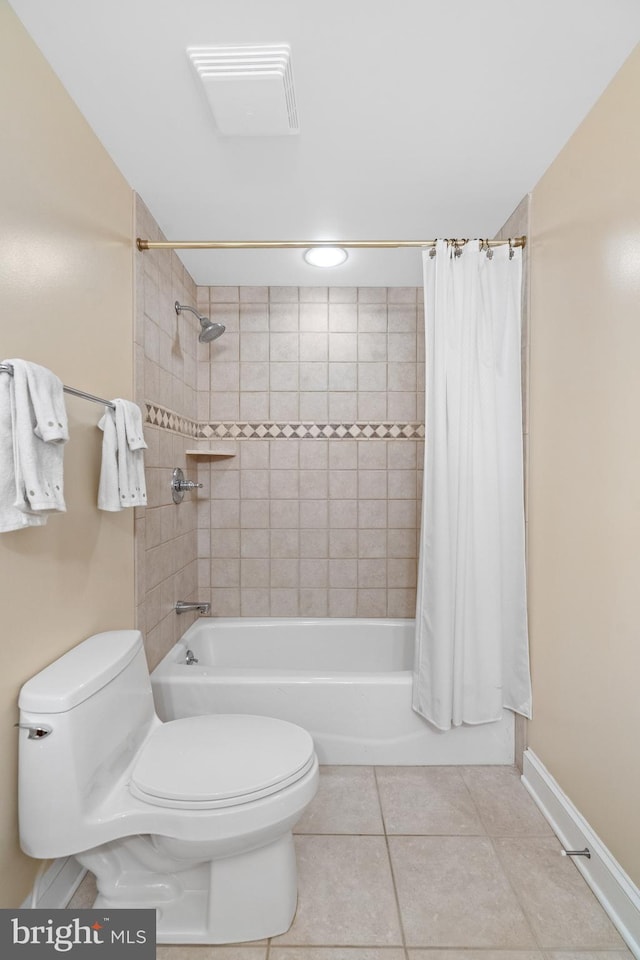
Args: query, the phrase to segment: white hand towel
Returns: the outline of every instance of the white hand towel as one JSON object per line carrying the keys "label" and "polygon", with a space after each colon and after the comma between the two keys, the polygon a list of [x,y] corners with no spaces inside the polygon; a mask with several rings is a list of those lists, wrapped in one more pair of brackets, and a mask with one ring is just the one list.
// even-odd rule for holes
{"label": "white hand towel", "polygon": [[139,408],[129,401],[115,399],[115,410],[107,408],[98,425],[103,431],[102,463],[98,495],[98,508],[108,511],[117,511],[127,507],[146,506],[147,500],[144,466],[143,451],[146,446],[142,433],[142,422]]}
{"label": "white hand towel", "polygon": [[64,405],[63,384],[52,372],[41,366],[18,359],[8,361],[12,364],[14,373],[10,383],[10,398],[15,478],[15,492],[14,507],[26,514],[46,514],[66,511],[63,487],[63,460],[64,444],[68,438],[67,420]]}
{"label": "white hand towel", "polygon": [[11,377],[3,372],[0,376],[0,532],[8,532],[31,526],[41,526],[45,524],[47,519],[47,515],[27,514],[17,508],[14,504],[16,493],[16,482],[13,445],[13,434],[11,410]]}
{"label": "white hand towel", "polygon": [[140,409],[135,403],[125,400],[119,399],[115,401],[117,408],[119,408],[124,418],[124,425],[126,436],[127,444],[130,450],[133,451],[148,448],[143,436],[142,415]]}
{"label": "white hand towel", "polygon": [[103,431],[102,456],[98,495],[98,509],[114,512],[121,510],[118,480],[118,453],[115,422],[115,413],[107,406],[105,412],[97,426]]}

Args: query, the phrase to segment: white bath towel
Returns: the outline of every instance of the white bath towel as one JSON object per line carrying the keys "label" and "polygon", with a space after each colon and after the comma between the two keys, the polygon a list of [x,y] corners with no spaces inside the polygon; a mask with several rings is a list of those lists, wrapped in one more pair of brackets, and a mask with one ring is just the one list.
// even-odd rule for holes
{"label": "white bath towel", "polygon": [[98,425],[103,431],[102,462],[98,495],[98,508],[107,511],[118,511],[126,507],[146,506],[147,500],[144,466],[143,451],[146,447],[142,431],[142,420],[139,408],[133,403],[118,398],[114,400],[115,411],[108,407]]}
{"label": "white bath towel", "polygon": [[62,383],[52,372],[41,366],[18,359],[5,361],[13,366],[13,377],[6,374],[0,375],[0,531],[16,530],[26,526],[43,525],[51,512],[65,512],[63,481],[63,448],[68,436],[68,430]]}
{"label": "white bath towel", "polygon": [[8,532],[31,526],[40,526],[46,523],[47,515],[26,514],[15,506],[16,490],[16,482],[14,458],[10,391],[11,393],[11,377],[3,372],[0,376],[0,532]]}

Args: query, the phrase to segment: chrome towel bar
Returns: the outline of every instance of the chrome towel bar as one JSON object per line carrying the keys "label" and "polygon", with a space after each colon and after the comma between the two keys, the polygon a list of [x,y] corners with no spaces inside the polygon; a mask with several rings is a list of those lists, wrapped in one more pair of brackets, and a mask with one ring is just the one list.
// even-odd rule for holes
{"label": "chrome towel bar", "polygon": [[[108,407],[115,410],[115,404],[111,401],[106,400],[96,396],[69,386],[63,385],[64,392]],[[13,376],[13,366],[9,363],[0,363],[0,372],[3,372]]]}

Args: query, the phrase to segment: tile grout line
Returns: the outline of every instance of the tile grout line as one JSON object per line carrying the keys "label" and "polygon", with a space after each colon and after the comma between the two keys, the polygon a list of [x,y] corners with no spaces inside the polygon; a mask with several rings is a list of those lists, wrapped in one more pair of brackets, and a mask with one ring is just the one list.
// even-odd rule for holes
{"label": "tile grout line", "polygon": [[389,836],[387,832],[385,817],[379,789],[376,766],[373,764],[372,769],[377,798],[382,822],[384,839],[392,882],[397,913],[405,960],[409,960],[409,956],[408,951],[403,919],[400,904],[395,874],[389,844]]}
{"label": "tile grout line", "polygon": [[483,819],[480,807],[476,802],[473,792],[468,784],[464,774],[464,766],[459,767],[459,775],[468,793],[479,820],[482,826],[485,831],[485,835],[489,842],[507,882],[515,897],[517,904],[521,910],[527,926],[531,933],[532,937],[537,949],[542,953],[543,949],[531,924],[526,910],[507,870],[499,854],[497,847],[484,819]]}
{"label": "tile grout line", "polygon": [[514,895],[517,903],[521,910],[526,923],[530,931],[537,950],[545,956],[547,955],[547,951],[541,943],[529,918],[529,914],[516,886],[512,879],[510,874],[503,862],[501,857],[495,840],[501,837],[497,837],[487,836],[497,860],[510,888]]}
{"label": "tile grout line", "polygon": [[489,837],[489,832],[486,824],[484,820],[479,806],[476,802],[472,791],[467,782],[463,772],[464,768],[462,765],[456,768],[463,785],[468,795],[479,822],[484,832],[484,836]]}
{"label": "tile grout line", "polygon": [[[550,839],[548,834],[527,835],[509,834],[465,833],[453,833],[449,831],[443,833],[403,832],[387,834],[392,838],[425,838],[442,839],[447,838],[460,839],[519,840],[537,840]],[[362,832],[357,833],[332,831],[320,832],[302,830],[304,831],[294,831],[294,836],[313,836],[320,837],[331,836],[336,838],[349,836],[360,837],[382,837],[384,833]]]}

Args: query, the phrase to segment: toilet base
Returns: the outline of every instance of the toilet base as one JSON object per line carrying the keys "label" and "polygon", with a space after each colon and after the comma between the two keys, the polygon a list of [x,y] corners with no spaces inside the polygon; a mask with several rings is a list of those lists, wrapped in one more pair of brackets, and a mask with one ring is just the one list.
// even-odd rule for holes
{"label": "toilet base", "polygon": [[[292,833],[288,832],[269,844],[256,849],[182,869],[182,864],[174,862],[172,871],[167,864],[154,864],[155,870],[141,870],[139,845],[148,843],[144,837],[129,838],[130,845],[136,844],[134,870],[130,859],[132,851],[128,849],[126,857],[130,862],[125,865],[122,846],[110,856],[106,850],[112,844],[78,855],[80,862],[96,874],[99,894],[94,904],[95,908],[155,908],[157,912],[156,941],[160,943],[224,944],[263,939],[285,933],[292,923],[297,904],[297,873]],[[118,866],[116,882],[113,869],[103,869],[115,854]]]}

